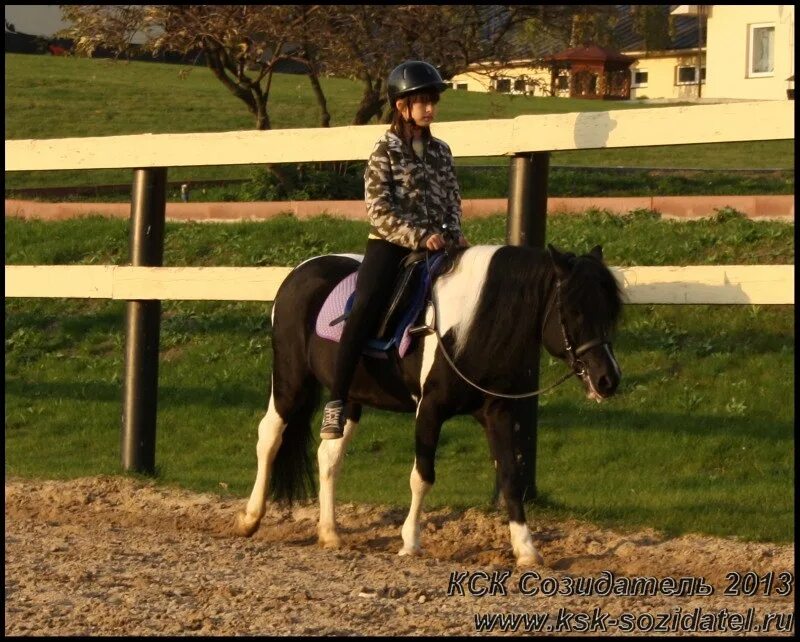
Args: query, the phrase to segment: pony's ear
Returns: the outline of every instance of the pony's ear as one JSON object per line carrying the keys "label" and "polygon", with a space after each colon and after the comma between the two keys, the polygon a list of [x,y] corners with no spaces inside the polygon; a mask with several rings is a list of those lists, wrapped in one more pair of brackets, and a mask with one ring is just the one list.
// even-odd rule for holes
{"label": "pony's ear", "polygon": [[602,262],[603,260],[602,245],[596,245],[590,250],[589,255],[593,257]]}
{"label": "pony's ear", "polygon": [[562,279],[567,277],[571,270],[571,266],[570,257],[567,255],[558,251],[552,244],[548,244],[548,249],[553,261],[557,276]]}

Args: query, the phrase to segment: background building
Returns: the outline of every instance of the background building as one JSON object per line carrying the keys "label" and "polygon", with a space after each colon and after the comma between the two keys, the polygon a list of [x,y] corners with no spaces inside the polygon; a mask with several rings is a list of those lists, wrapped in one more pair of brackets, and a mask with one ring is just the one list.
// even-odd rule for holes
{"label": "background building", "polygon": [[[793,91],[794,61],[794,5],[669,5],[672,23],[668,46],[658,49],[648,49],[642,37],[634,31],[629,5],[619,5],[620,16],[614,32],[619,52],[635,60],[629,65],[630,81],[629,97],[680,101],[702,99],[786,99],[788,89]],[[576,68],[555,59],[563,47],[551,42],[549,52],[536,52],[530,59],[521,58],[506,64],[489,61],[472,65],[466,71],[451,78],[453,89],[461,90],[562,97],[574,95]]]}

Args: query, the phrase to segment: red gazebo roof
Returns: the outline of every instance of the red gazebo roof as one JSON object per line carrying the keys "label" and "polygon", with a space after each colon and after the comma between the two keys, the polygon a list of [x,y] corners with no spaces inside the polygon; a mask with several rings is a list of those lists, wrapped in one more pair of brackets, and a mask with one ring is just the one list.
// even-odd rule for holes
{"label": "red gazebo roof", "polygon": [[585,45],[583,46],[570,48],[547,57],[546,60],[557,62],[608,62],[625,63],[629,64],[634,62],[636,58],[622,54],[613,50],[604,48],[597,45]]}

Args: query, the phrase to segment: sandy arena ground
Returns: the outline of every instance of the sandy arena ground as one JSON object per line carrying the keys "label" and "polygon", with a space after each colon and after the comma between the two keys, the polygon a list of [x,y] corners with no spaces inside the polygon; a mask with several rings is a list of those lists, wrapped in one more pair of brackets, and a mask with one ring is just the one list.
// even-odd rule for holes
{"label": "sandy arena ground", "polygon": [[[525,571],[513,567],[507,524],[499,512],[434,510],[423,514],[423,557],[397,557],[404,510],[341,504],[338,516],[345,545],[338,551],[323,550],[316,545],[315,528],[318,511],[313,502],[288,507],[270,506],[259,530],[248,540],[229,534],[234,514],[244,506],[244,500],[192,493],[122,477],[97,477],[68,481],[5,480],[5,635],[476,635],[475,615],[549,613],[541,634],[590,634],[585,623],[599,627],[594,634],[627,635],[641,633],[634,626],[660,627],[659,621],[697,614],[718,617],[723,608],[733,626],[739,613],[754,636],[770,613],[785,615],[782,623],[793,631],[794,595],[778,596],[778,573],[794,570],[794,547],[691,536],[669,539],[651,531],[623,534],[580,523],[532,523],[533,537],[548,566],[536,569],[540,580],[528,575],[522,589],[551,586],[543,578],[553,578],[563,588],[569,576],[578,581],[610,570],[617,577],[703,577],[714,589],[714,595],[526,595],[518,587]],[[728,572],[776,573],[770,596],[724,596]],[[509,570],[505,595],[470,595],[468,578],[477,590],[490,586],[483,575],[469,575],[463,583],[451,582],[451,573],[501,573]],[[448,595],[448,586],[462,586],[466,595]],[[771,635],[781,619],[772,620]],[[493,634],[504,633],[497,623]]]}

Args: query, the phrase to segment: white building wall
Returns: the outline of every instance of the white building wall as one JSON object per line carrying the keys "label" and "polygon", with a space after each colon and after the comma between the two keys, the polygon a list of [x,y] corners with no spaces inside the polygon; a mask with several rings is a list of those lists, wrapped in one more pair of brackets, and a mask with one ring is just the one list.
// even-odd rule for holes
{"label": "white building wall", "polygon": [[[705,97],[755,99],[786,99],[787,78],[794,73],[794,5],[711,5],[708,18],[707,51],[707,80],[704,93]],[[769,73],[756,75],[751,71],[752,25],[766,26],[774,25],[773,71]]]}
{"label": "white building wall", "polygon": [[[481,73],[470,71],[455,76],[449,81],[454,89],[465,89],[469,91],[488,92],[496,90],[497,80],[509,80],[510,90],[503,93],[516,94],[522,94],[538,96],[549,96],[551,78],[549,69],[536,68],[519,66],[511,66],[504,68],[497,68],[488,73]],[[525,90],[515,89],[516,80],[522,80],[525,84]],[[559,92],[564,95],[568,95],[568,91]]]}
{"label": "white building wall", "polygon": [[[697,67],[697,54],[693,52],[685,52],[681,54],[662,55],[625,52],[638,59],[630,66],[632,79],[631,90],[631,99],[643,98],[656,99],[685,99],[696,98],[698,94],[697,83],[682,83],[678,71],[680,67]],[[636,71],[647,71],[647,85],[637,85],[633,82]],[[705,53],[701,53],[701,64],[705,67]],[[705,83],[702,84],[701,94],[705,96]]]}

